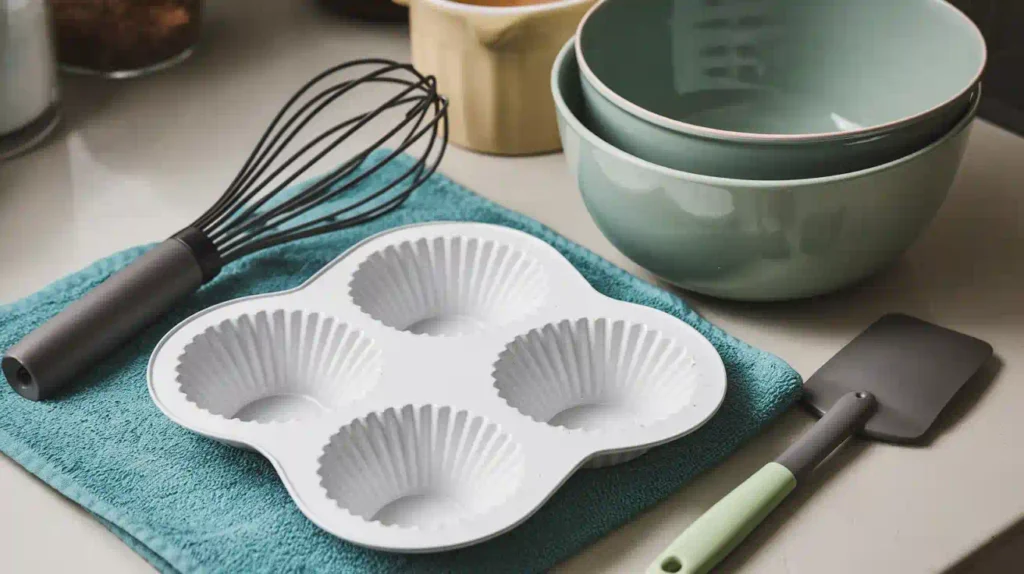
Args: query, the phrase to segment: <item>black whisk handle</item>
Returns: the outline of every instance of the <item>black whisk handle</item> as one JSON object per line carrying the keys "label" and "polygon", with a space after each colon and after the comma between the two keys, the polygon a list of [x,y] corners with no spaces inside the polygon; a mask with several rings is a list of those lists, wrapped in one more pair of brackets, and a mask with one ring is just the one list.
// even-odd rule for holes
{"label": "black whisk handle", "polygon": [[53,397],[72,384],[87,369],[125,343],[165,313],[177,302],[200,287],[210,275],[210,259],[203,265],[204,255],[196,255],[195,237],[184,238],[179,234],[158,245],[112,276],[8,349],[0,365],[9,384],[23,397],[33,400],[43,400]]}

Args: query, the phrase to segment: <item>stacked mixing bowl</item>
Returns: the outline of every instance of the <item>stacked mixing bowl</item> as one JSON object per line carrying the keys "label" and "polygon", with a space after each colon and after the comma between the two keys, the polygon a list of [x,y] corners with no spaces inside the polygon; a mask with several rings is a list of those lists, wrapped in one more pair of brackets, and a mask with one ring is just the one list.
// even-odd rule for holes
{"label": "stacked mixing bowl", "polygon": [[605,0],[592,8],[554,62],[552,86],[564,151],[589,211],[603,233],[622,253],[664,280],[690,290],[730,299],[775,300],[814,296],[853,283],[885,266],[910,246],[937,213],[955,177],[981,97],[980,77],[986,61],[985,41],[972,22],[943,0]]}

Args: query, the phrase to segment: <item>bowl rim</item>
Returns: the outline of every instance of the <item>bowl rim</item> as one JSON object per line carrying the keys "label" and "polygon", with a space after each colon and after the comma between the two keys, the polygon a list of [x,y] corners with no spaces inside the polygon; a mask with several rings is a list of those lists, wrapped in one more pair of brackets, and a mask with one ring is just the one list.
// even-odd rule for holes
{"label": "bowl rim", "polygon": [[927,154],[967,129],[976,118],[982,96],[982,86],[979,81],[974,99],[965,115],[946,133],[928,145],[910,154],[882,164],[856,171],[813,178],[782,180],[763,180],[737,179],[692,173],[665,167],[634,156],[613,146],[592,132],[569,107],[565,101],[558,84],[559,76],[569,56],[576,57],[573,47],[576,38],[570,38],[557,55],[551,73],[551,86],[552,94],[559,117],[570,124],[580,137],[603,151],[637,167],[653,171],[661,175],[707,185],[766,190],[782,191],[798,188],[850,181],[888,170]]}
{"label": "bowl rim", "polygon": [[527,14],[551,11],[592,3],[596,0],[548,0],[535,4],[512,6],[494,6],[470,4],[454,0],[402,0],[402,3],[425,2],[443,10],[461,13],[475,13],[493,15]]}
{"label": "bowl rim", "polygon": [[985,39],[977,25],[959,9],[946,0],[922,0],[940,5],[940,9],[949,9],[965,23],[966,29],[973,32],[981,48],[981,57],[979,66],[971,80],[955,95],[936,105],[912,115],[855,130],[813,133],[785,134],[774,134],[732,131],[709,127],[670,118],[646,109],[619,95],[599,79],[586,62],[580,38],[590,17],[611,2],[629,0],[599,0],[587,12],[578,24],[574,41],[577,61],[583,75],[599,94],[617,107],[639,119],[673,131],[704,138],[765,144],[789,144],[844,140],[878,135],[912,123],[941,109],[964,96],[979,84],[988,60],[988,49]]}

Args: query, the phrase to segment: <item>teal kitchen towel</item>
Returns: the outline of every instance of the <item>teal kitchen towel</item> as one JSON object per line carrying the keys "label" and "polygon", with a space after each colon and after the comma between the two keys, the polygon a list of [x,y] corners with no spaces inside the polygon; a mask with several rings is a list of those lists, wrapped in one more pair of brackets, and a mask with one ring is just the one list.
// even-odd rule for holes
{"label": "teal kitchen towel", "polygon": [[[489,201],[436,174],[401,208],[368,224],[274,248],[232,263],[217,278],[80,380],[77,390],[53,402],[28,402],[3,385],[0,389],[0,450],[87,510],[161,571],[298,572],[527,572],[548,569],[679,489],[696,475],[716,465],[795,401],[802,385],[798,374],[780,359],[742,343],[704,320],[679,298],[634,277],[529,218]],[[554,245],[602,293],[621,300],[647,305],[677,316],[705,335],[718,348],[728,371],[728,392],[722,408],[705,426],[685,438],[653,450],[632,462],[609,468],[578,471],[532,518],[508,533],[467,549],[435,554],[403,555],[363,549],[319,530],[298,511],[271,466],[262,456],[195,435],[166,419],[150,400],[144,375],[149,355],[162,335],[190,314],[225,300],[295,287],[359,240],[390,227],[435,220],[461,220],[494,223],[526,231]],[[4,349],[143,252],[144,246],[110,256],[18,302],[0,308],[0,349]],[[406,170],[409,159],[403,157],[388,170]]]}

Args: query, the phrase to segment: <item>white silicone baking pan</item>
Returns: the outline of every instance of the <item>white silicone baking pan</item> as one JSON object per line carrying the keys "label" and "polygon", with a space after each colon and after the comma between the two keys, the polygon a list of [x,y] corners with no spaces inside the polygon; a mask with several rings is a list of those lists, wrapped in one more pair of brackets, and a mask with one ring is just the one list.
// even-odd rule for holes
{"label": "white silicone baking pan", "polygon": [[396,229],[361,242],[295,290],[234,300],[198,313],[173,329],[157,346],[148,368],[149,389],[156,404],[172,421],[208,437],[258,451],[271,461],[300,510],[322,529],[361,546],[400,552],[442,551],[477,543],[509,530],[529,517],[580,467],[614,464],[636,457],[649,448],[692,432],[713,416],[724,398],[727,380],[721,359],[709,341],[679,319],[651,308],[617,301],[599,294],[555,249],[533,236],[501,226],[461,222],[427,224]]}

